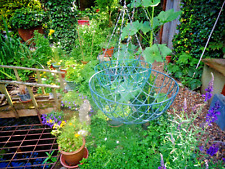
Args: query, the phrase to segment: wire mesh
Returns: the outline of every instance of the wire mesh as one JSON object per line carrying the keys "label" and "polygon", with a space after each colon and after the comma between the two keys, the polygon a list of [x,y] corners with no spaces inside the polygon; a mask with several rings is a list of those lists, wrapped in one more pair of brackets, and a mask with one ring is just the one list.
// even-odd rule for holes
{"label": "wire mesh", "polygon": [[[179,88],[177,82],[172,78],[163,73],[150,69],[146,72],[142,70],[136,72],[132,75],[133,72],[129,70],[128,66],[121,66],[121,62],[123,63],[124,60],[120,62],[116,61],[103,63],[97,66],[96,71],[101,69],[103,70],[99,71],[92,76],[89,82],[89,86],[92,94],[93,99],[97,106],[104,112],[106,116],[113,120],[126,124],[133,124],[144,123],[157,118],[163,114],[173,102],[178,92]],[[119,62],[120,68],[119,66],[115,67],[115,63]],[[135,65],[134,63],[132,70],[136,69]],[[140,63],[145,61],[139,61]],[[113,62],[114,66],[111,65]]]}

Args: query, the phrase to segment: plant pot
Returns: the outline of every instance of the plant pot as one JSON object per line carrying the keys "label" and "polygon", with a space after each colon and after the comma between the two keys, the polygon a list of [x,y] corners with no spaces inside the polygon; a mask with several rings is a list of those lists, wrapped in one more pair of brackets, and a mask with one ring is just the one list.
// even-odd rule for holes
{"label": "plant pot", "polygon": [[168,64],[169,63],[171,62],[171,56],[166,56],[166,60]]}
{"label": "plant pot", "polygon": [[66,73],[64,74],[62,74],[62,78],[64,79],[66,75],[67,71],[66,69],[61,69],[59,70]]}
{"label": "plant pot", "polygon": [[78,20],[78,25],[89,25],[89,20]]}
{"label": "plant pot", "polygon": [[[24,42],[25,40],[25,42],[34,37],[34,31],[37,30],[39,31],[37,32],[43,34],[44,32],[41,26],[39,27],[32,28],[28,29],[24,29],[20,28],[19,27],[18,32],[20,36],[23,40]],[[30,41],[28,44],[29,44],[32,42]]]}
{"label": "plant pot", "polygon": [[[60,159],[60,163],[66,168],[79,168],[79,166],[78,165],[72,166],[67,165],[65,160],[61,154]],[[82,157],[87,159],[88,158],[88,154],[89,154],[88,150],[85,146],[84,156]],[[82,165],[84,163],[79,163],[79,165]]]}
{"label": "plant pot", "polygon": [[74,81],[66,81],[66,85],[65,89],[68,91],[72,91],[76,89],[77,85]]}
{"label": "plant pot", "polygon": [[81,61],[83,65],[84,63],[84,65],[88,63],[88,61]]}
{"label": "plant pot", "polygon": [[59,70],[60,67],[61,66],[56,63],[53,63],[50,65],[54,68],[53,69]]}
{"label": "plant pot", "polygon": [[112,57],[114,49],[114,47],[112,47],[108,49],[103,48],[103,51],[104,57]]}
{"label": "plant pot", "polygon": [[83,159],[85,154],[84,155],[85,151],[85,140],[83,136],[83,144],[77,151],[73,152],[67,152],[60,150],[60,146],[59,149],[59,150],[63,159],[64,159],[66,164],[70,166],[75,166],[79,164],[82,159]]}

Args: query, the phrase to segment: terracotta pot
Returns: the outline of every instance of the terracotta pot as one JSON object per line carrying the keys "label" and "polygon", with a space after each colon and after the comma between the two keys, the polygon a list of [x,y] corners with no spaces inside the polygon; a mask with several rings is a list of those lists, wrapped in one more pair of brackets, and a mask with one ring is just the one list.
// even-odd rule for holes
{"label": "terracotta pot", "polygon": [[85,142],[86,144],[84,137],[83,138],[83,144],[77,151],[73,152],[67,152],[60,150],[60,146],[59,149],[60,153],[62,154],[62,158],[64,159],[67,164],[67,165],[71,166],[75,166],[75,165],[79,164],[79,162],[84,158],[85,146]]}
{"label": "terracotta pot", "polygon": [[[38,30],[39,33],[43,34],[44,32],[42,28],[43,27],[34,27],[36,28],[24,29],[20,28],[19,27],[18,32],[20,36],[23,40],[23,41],[27,42],[26,41],[34,37],[34,31],[37,30]],[[29,44],[32,42],[27,43]]]}
{"label": "terracotta pot", "polygon": [[[61,154],[60,159],[60,161],[62,165],[66,168],[70,169],[71,167],[71,169],[75,168],[79,168],[79,166],[78,165],[72,166],[68,166],[65,161],[65,160],[62,156]],[[88,154],[89,154],[88,150],[85,146],[84,157],[82,157],[87,159],[88,158]],[[84,163],[79,163],[79,165],[82,165]]]}
{"label": "terracotta pot", "polygon": [[166,60],[168,64],[169,63],[171,62],[171,56],[166,56]]}
{"label": "terracotta pot", "polygon": [[89,62],[87,61],[82,61],[81,60],[82,64],[87,64]]}
{"label": "terracotta pot", "polygon": [[109,48],[111,49],[107,49],[103,48],[103,51],[104,57],[112,57],[114,49],[114,47]]}
{"label": "terracotta pot", "polygon": [[62,74],[62,78],[64,79],[66,75],[67,71],[66,69],[61,69],[59,70],[66,73],[64,74]]}

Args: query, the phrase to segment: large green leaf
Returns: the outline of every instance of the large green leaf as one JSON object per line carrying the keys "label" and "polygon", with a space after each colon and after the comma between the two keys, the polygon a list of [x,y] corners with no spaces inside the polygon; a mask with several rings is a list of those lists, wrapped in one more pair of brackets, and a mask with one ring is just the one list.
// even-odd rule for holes
{"label": "large green leaf", "polygon": [[136,0],[136,3],[135,0],[133,0],[131,4],[131,6],[132,8],[137,7],[143,6],[142,5],[141,0]]}
{"label": "large green leaf", "polygon": [[145,21],[142,25],[142,23],[140,23],[140,28],[144,34],[145,34],[150,31],[153,30],[159,26],[160,26],[160,22],[159,22],[158,18],[154,17],[153,20],[153,27],[152,29],[149,21]]}
{"label": "large green leaf", "polygon": [[150,7],[154,7],[157,6],[160,2],[160,0],[142,0],[142,6],[147,7],[152,6]]}
{"label": "large green leaf", "polygon": [[166,11],[161,11],[157,17],[162,24],[164,24],[168,22],[172,21],[178,17],[181,13],[182,11],[175,12],[173,11],[175,10],[171,9]]}
{"label": "large green leaf", "polygon": [[123,28],[122,33],[122,39],[126,38],[126,36],[130,35],[131,36],[135,35],[139,30],[142,24],[141,22],[140,24],[138,20],[134,22],[131,23],[133,24],[129,23],[128,23],[126,27]]}
{"label": "large green leaf", "polygon": [[[161,62],[162,62],[164,58],[168,55],[172,53],[171,49],[169,48],[164,44],[157,44],[159,45],[154,44],[154,45],[151,46],[153,47],[148,47],[144,50],[143,55],[144,53],[144,57],[147,62],[153,63],[154,61]],[[160,48],[160,52],[159,50]]]}

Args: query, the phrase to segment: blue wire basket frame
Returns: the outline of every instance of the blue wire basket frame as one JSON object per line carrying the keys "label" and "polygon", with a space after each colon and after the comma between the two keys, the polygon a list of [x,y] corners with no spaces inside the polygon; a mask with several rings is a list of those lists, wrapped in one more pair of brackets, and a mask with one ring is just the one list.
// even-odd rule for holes
{"label": "blue wire basket frame", "polygon": [[[118,122],[126,124],[136,124],[145,123],[152,120],[157,118],[163,114],[169,107],[173,102],[179,90],[179,87],[176,81],[172,78],[163,73],[150,69],[150,75],[141,80],[137,78],[139,81],[132,80],[132,75],[128,76],[127,73],[130,72],[126,67],[118,67],[118,69],[115,69],[115,63],[111,68],[108,64],[112,63],[104,63],[96,67],[96,70],[104,69],[97,72],[90,78],[89,85],[93,99],[96,104],[104,113],[107,117]],[[144,75],[143,70],[139,72],[141,77]],[[116,74],[116,70],[118,71]]]}

